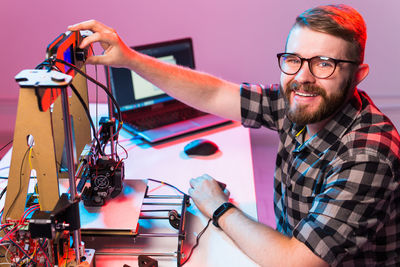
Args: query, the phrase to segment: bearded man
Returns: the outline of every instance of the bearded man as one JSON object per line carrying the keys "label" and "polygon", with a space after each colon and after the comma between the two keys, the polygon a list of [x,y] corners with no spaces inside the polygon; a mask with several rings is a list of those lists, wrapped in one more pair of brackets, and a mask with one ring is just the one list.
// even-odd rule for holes
{"label": "bearded man", "polygon": [[279,85],[275,84],[267,86],[247,84],[238,85],[207,74],[167,64],[132,50],[122,41],[114,30],[96,21],[88,21],[69,27],[70,30],[91,30],[95,33],[82,42],[82,48],[93,42],[100,42],[105,49],[105,55],[88,58],[89,63],[128,67],[174,97],[201,110],[241,122],[246,127],[267,127],[276,131],[281,139],[277,156],[274,185],[274,204],[277,228],[273,229],[249,218],[240,210],[228,201],[228,196],[209,175],[204,175],[191,180],[189,193],[199,210],[228,235],[244,253],[262,266],[394,266],[400,262],[400,252],[399,135],[390,120],[377,109],[365,92],[357,89],[357,85],[368,75],[369,66],[363,62],[366,37],[366,27],[362,16],[354,9],[345,5],[326,5],[307,10],[298,16],[288,36],[285,51],[278,54],[278,64],[282,72]]}

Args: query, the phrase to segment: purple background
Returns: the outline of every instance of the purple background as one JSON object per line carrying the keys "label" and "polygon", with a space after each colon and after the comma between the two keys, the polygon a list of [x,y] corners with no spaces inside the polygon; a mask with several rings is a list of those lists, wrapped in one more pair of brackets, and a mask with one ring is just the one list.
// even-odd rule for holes
{"label": "purple background", "polygon": [[[400,52],[400,0],[363,0],[341,1],[289,0],[272,1],[264,0],[203,0],[199,1],[187,0],[121,0],[107,1],[71,0],[67,1],[47,0],[0,0],[1,43],[0,56],[1,61],[0,72],[0,146],[12,139],[19,88],[13,78],[20,70],[33,68],[44,59],[46,46],[70,25],[84,20],[95,19],[115,28],[128,45],[137,45],[186,37],[192,37],[194,42],[196,65],[198,69],[235,82],[275,83],[279,81],[279,72],[276,60],[276,53],[283,51],[286,37],[297,15],[306,9],[322,4],[344,2],[356,8],[365,18],[368,29],[368,37],[365,62],[371,64],[370,76],[359,86],[371,95],[382,110],[390,115],[395,124],[400,124],[400,89],[395,79],[399,72]],[[272,180],[277,141],[276,135],[268,130],[251,130],[254,171],[259,219],[273,226],[272,197]],[[89,91],[91,102],[95,99],[95,87],[89,84]],[[98,79],[104,83],[104,68],[98,67]],[[99,91],[101,102],[107,101],[104,93]],[[94,67],[88,67],[88,73],[94,76]]]}
{"label": "purple background", "polygon": [[[75,0],[65,1],[44,0],[34,1],[2,0],[0,4],[0,23],[2,30],[0,57],[2,62],[0,74],[1,87],[0,99],[16,100],[19,90],[13,78],[22,69],[33,68],[44,59],[46,45],[65,30],[68,25],[88,19],[96,19],[116,29],[128,45],[136,45],[190,36],[194,41],[196,63],[199,69],[236,82],[277,82],[279,77],[275,54],[283,50],[286,37],[296,15],[308,8],[321,4],[340,2],[332,1],[282,0],[278,1],[255,0],[243,1],[221,0],[216,1],[166,0],[153,1],[149,0],[79,1]],[[354,1],[344,1],[353,6],[363,15],[367,23],[369,39],[367,43],[366,62],[371,65],[371,74],[363,83],[361,87],[372,95],[400,95],[396,82],[389,82],[387,77],[395,76],[399,70],[400,19],[398,13],[400,9],[400,0],[388,0],[380,1],[372,0]],[[103,80],[103,68],[98,68],[99,80]],[[105,100],[104,93],[100,99]]]}

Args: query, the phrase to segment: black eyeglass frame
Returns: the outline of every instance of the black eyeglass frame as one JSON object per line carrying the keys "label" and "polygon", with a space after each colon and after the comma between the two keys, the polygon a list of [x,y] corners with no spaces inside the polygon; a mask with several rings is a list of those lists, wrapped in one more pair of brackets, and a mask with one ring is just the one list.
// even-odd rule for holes
{"label": "black eyeglass frame", "polygon": [[[279,69],[284,73],[288,75],[295,75],[299,72],[302,67],[304,63],[304,61],[307,61],[310,72],[313,76],[320,79],[324,79],[328,78],[333,75],[336,69],[338,63],[344,62],[345,63],[349,63],[357,65],[361,63],[354,61],[337,59],[324,56],[316,56],[309,58],[304,58],[294,53],[279,53],[277,54]],[[334,62],[334,66],[333,70],[331,74],[325,77],[319,77],[314,74],[312,70],[310,61],[316,58],[320,58],[326,60],[331,60]],[[295,56],[299,58],[301,62],[299,68],[296,72],[292,73],[288,73],[282,70],[282,69],[280,60],[283,55],[288,55]]]}

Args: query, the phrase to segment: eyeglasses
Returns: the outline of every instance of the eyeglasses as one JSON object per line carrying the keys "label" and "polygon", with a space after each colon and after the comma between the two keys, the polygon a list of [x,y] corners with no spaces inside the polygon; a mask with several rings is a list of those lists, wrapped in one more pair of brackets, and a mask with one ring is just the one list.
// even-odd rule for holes
{"label": "eyeglasses", "polygon": [[347,63],[356,64],[360,64],[354,61],[336,59],[322,56],[317,56],[310,58],[303,58],[295,54],[291,53],[280,53],[277,54],[279,66],[282,72],[288,75],[294,75],[299,72],[305,60],[308,62],[309,69],[312,75],[317,78],[324,79],[330,77],[334,72],[338,63],[342,62]]}

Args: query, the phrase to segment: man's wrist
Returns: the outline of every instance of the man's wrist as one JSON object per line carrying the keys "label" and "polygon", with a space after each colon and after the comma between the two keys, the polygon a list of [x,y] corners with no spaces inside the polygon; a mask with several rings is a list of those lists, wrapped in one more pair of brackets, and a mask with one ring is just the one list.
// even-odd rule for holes
{"label": "man's wrist", "polygon": [[220,226],[218,222],[221,216],[223,216],[229,209],[236,207],[231,203],[229,202],[225,202],[216,209],[213,214],[212,219],[213,224],[217,227],[220,228]]}

